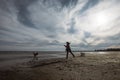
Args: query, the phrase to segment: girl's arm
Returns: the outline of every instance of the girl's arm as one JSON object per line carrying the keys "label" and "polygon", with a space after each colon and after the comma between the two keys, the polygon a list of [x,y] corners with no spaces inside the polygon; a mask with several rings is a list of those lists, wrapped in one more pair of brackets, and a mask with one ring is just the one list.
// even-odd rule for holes
{"label": "girl's arm", "polygon": [[63,46],[68,47],[66,45]]}

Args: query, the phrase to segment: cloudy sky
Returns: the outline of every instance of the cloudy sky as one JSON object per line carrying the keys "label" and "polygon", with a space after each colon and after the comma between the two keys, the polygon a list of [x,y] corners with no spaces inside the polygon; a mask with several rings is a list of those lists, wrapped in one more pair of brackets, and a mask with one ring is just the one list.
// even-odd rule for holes
{"label": "cloudy sky", "polygon": [[52,50],[64,50],[64,45],[66,41],[72,42],[71,43],[71,45],[73,50],[94,49],[101,49],[105,48],[110,47],[120,46],[120,0],[0,0],[0,50]]}

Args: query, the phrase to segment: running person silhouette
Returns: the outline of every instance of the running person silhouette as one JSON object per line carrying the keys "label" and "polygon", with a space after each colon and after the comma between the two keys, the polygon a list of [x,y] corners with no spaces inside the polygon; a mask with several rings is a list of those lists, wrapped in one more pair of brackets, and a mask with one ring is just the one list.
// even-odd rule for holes
{"label": "running person silhouette", "polygon": [[66,42],[66,45],[64,45],[66,49],[67,54],[66,55],[66,59],[68,59],[68,54],[71,53],[74,58],[75,56],[72,52],[70,47],[70,43],[68,42]]}

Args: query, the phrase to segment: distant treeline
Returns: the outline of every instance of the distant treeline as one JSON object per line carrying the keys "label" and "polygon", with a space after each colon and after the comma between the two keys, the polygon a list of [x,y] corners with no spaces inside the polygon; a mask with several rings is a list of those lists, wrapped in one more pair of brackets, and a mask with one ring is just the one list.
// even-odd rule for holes
{"label": "distant treeline", "polygon": [[93,52],[102,51],[100,52],[104,51],[102,52],[107,51],[120,51],[120,48],[107,48],[109,49],[104,49],[92,50],[73,50],[73,52]]}
{"label": "distant treeline", "polygon": [[95,50],[96,51],[120,51],[120,48],[107,48],[109,49],[105,49]]}

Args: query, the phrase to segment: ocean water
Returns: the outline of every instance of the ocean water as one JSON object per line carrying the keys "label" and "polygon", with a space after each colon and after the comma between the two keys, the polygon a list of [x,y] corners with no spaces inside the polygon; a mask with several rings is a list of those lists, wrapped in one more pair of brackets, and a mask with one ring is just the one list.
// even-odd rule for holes
{"label": "ocean water", "polygon": [[[16,64],[14,63],[19,63],[31,61],[33,60],[33,51],[0,51],[0,68],[2,66]],[[65,58],[66,57],[66,53],[63,51],[64,52],[60,51],[62,52],[58,51],[38,51],[38,53],[39,53],[37,57],[38,57],[38,60],[41,60],[55,58]],[[110,52],[86,52],[84,53],[97,54],[105,54]],[[80,52],[72,52],[76,55],[80,54]],[[69,56],[71,56],[70,54]]]}
{"label": "ocean water", "polygon": [[[14,60],[18,61],[17,60],[23,61],[22,60],[24,61],[25,60],[29,61],[27,60],[32,60],[33,58],[33,51],[0,51],[0,62],[10,61]],[[47,59],[54,58],[59,58],[67,56],[65,55],[67,54],[63,51],[36,51],[39,53],[37,57],[38,57],[39,60]],[[110,52],[86,52],[84,53],[97,54],[105,54]],[[80,52],[72,52],[76,55],[77,54],[80,54]]]}
{"label": "ocean water", "polygon": [[[12,65],[16,63],[21,63],[25,62],[32,61],[34,56],[33,57],[33,52],[35,51],[0,51],[0,67],[2,67],[8,65]],[[42,60],[56,58],[65,58],[66,56],[66,55],[65,51],[37,51],[38,53],[38,57],[37,55],[38,60]]]}
{"label": "ocean water", "polygon": [[[0,67],[3,66],[8,65],[12,65],[16,63],[19,63],[31,61],[33,60],[33,51],[0,51]],[[51,51],[38,51],[38,53],[39,53],[37,57],[39,61],[40,60],[54,58],[58,58],[65,57],[65,52]]]}

